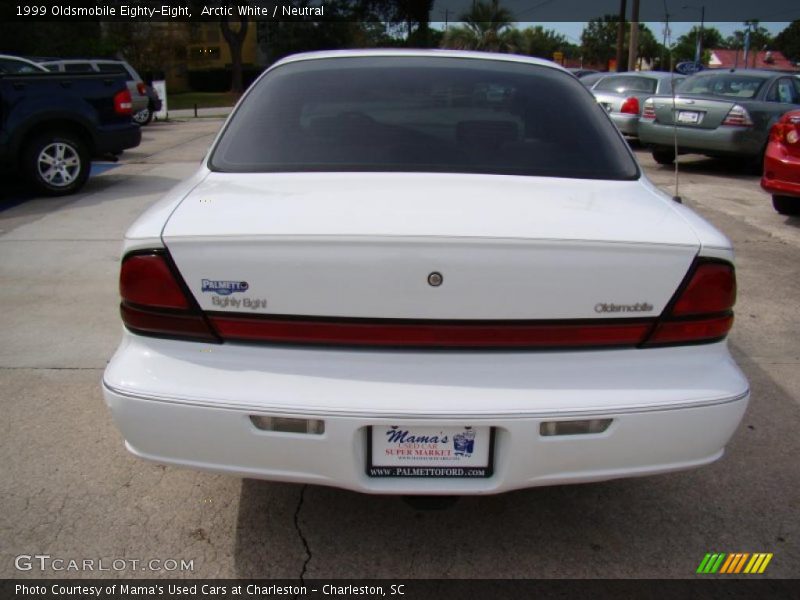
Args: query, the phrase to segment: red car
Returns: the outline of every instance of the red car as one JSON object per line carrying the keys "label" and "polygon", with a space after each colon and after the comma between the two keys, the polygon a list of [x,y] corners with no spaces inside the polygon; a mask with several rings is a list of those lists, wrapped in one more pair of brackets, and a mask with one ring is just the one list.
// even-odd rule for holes
{"label": "red car", "polygon": [[785,113],[771,130],[769,140],[765,154],[763,174],[761,181],[762,188],[772,194],[774,208],[778,213],[786,215],[800,215],[800,110],[796,110]]}

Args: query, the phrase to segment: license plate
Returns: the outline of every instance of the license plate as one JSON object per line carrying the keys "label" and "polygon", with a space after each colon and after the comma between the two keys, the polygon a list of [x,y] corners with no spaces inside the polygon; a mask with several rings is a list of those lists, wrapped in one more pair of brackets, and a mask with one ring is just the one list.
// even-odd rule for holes
{"label": "license plate", "polygon": [[492,476],[494,429],[486,426],[480,427],[460,426],[450,427],[411,426],[399,425],[375,426],[368,428],[367,474],[371,477],[461,478],[475,478]]}
{"label": "license plate", "polygon": [[679,111],[678,113],[677,122],[687,124],[697,124],[699,121],[700,113],[695,111]]}

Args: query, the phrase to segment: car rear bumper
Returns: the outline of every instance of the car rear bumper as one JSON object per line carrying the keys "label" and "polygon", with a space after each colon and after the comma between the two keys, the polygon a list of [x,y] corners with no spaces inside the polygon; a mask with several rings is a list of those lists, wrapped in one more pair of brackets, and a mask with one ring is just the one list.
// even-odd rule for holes
{"label": "car rear bumper", "polygon": [[652,146],[668,147],[672,148],[674,144],[673,135],[677,135],[679,152],[707,154],[717,156],[757,156],[762,152],[767,136],[750,128],[727,126],[723,126],[713,129],[704,129],[691,127],[666,125],[649,120],[640,120],[638,124],[638,136],[641,143]]}
{"label": "car rear bumper", "polygon": [[[725,344],[678,348],[547,353],[503,352],[384,352],[233,345],[218,346],[143,338],[128,334],[105,372],[102,391],[131,453],[156,462],[256,478],[334,486],[367,493],[406,494],[488,494],[535,486],[593,481],[665,472],[703,465],[719,458],[746,410],[749,394],[746,380],[728,354]],[[495,429],[493,475],[477,479],[371,478],[366,473],[368,427],[394,424],[414,426],[489,426]],[[324,420],[323,435],[263,431],[252,423],[250,416],[276,416]],[[610,418],[611,426],[600,434],[541,436],[542,422]]]}
{"label": "car rear bumper", "polygon": [[132,122],[128,122],[120,124],[105,126],[96,133],[95,140],[95,155],[115,154],[125,149],[136,147],[141,143],[141,131],[140,127]]}
{"label": "car rear bumper", "polygon": [[609,113],[609,116],[622,134],[631,137],[638,137],[638,129],[639,115],[620,113]]}
{"label": "car rear bumper", "polygon": [[770,145],[765,156],[764,169],[761,185],[763,189],[775,195],[800,196],[800,157],[794,157],[781,150]]}

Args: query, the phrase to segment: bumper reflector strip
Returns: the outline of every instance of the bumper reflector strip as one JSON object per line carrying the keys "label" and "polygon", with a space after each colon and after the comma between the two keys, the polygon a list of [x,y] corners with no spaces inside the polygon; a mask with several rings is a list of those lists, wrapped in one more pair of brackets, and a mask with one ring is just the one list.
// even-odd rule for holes
{"label": "bumper reflector strip", "polygon": [[319,435],[323,434],[325,430],[325,424],[323,420],[279,417],[254,415],[250,415],[250,419],[254,426],[261,430],[288,433],[310,434]]}
{"label": "bumper reflector strip", "polygon": [[605,432],[614,419],[592,419],[590,420],[550,421],[540,423],[540,435],[546,437],[572,435],[596,434]]}
{"label": "bumper reflector strip", "polygon": [[279,343],[400,347],[505,348],[616,347],[635,346],[643,342],[654,322],[653,318],[612,322],[599,319],[594,322],[482,322],[450,322],[346,320],[318,320],[290,318],[260,318],[218,313],[208,313],[210,322],[223,340],[255,341]]}

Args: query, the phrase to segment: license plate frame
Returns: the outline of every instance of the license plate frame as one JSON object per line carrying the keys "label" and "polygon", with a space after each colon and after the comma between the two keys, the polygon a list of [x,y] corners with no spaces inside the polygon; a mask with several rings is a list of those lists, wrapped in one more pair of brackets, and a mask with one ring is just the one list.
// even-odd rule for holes
{"label": "license plate frame", "polygon": [[701,120],[701,114],[699,111],[685,110],[679,110],[677,116],[677,123],[681,124],[694,125],[699,124]]}
{"label": "license plate frame", "polygon": [[[412,426],[399,424],[366,427],[366,459],[365,472],[369,478],[405,478],[428,479],[481,479],[491,477],[494,473],[494,459],[496,428],[489,426],[447,426],[443,427],[421,426]],[[455,432],[459,433],[471,429],[481,433],[482,443],[488,443],[485,460],[479,460],[480,464],[474,464],[474,461],[461,460],[445,464],[438,464],[446,461],[429,460],[415,461],[411,457],[408,464],[388,464],[374,464],[374,453],[373,436],[375,428],[384,432],[393,426],[406,431],[431,434],[435,431],[447,430],[449,436]],[[455,440],[448,441],[455,446]]]}

